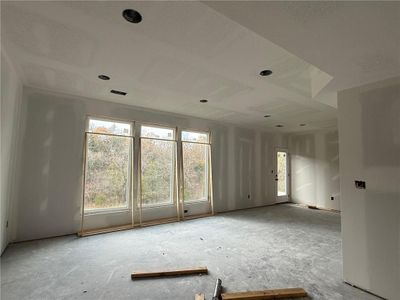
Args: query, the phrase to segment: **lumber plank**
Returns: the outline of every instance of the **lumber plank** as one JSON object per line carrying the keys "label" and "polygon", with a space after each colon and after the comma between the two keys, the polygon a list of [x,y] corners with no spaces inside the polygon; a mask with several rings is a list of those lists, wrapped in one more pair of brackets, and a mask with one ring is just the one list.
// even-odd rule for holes
{"label": "lumber plank", "polygon": [[292,298],[296,298],[307,297],[307,294],[305,290],[301,288],[288,288],[284,289],[278,289],[259,291],[240,292],[230,293],[222,293],[222,300],[256,300],[275,299]]}
{"label": "lumber plank", "polygon": [[202,293],[198,294],[195,294],[195,300],[205,300],[205,295]]}
{"label": "lumber plank", "polygon": [[188,275],[197,274],[205,274],[209,273],[207,267],[198,267],[196,268],[192,268],[173,270],[161,271],[141,272],[133,272],[131,275],[132,280],[135,279],[154,277],[176,276]]}

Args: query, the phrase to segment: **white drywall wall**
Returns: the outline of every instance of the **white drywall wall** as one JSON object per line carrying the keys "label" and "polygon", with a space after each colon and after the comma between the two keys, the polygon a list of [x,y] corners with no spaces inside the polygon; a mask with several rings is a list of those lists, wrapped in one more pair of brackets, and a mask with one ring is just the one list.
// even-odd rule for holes
{"label": "white drywall wall", "polygon": [[[17,214],[15,240],[25,240],[77,232],[80,222],[80,217],[83,147],[86,115],[90,115],[129,120],[143,121],[202,130],[210,130],[212,134],[212,149],[214,192],[214,201],[216,212],[271,204],[275,202],[273,174],[272,175],[274,147],[287,147],[287,139],[282,135],[263,132],[205,120],[136,108],[124,105],[58,94],[25,88],[24,97],[27,113],[22,160],[19,200]],[[246,178],[239,173],[241,168],[246,168]]]}
{"label": "white drywall wall", "polygon": [[[338,141],[338,133],[336,129],[331,130],[324,130],[293,134],[289,135],[289,146],[291,173],[291,200],[294,202],[309,205],[317,206],[318,208],[340,210],[339,162]],[[332,201],[330,197],[334,197]]]}
{"label": "white drywall wall", "polygon": [[[338,95],[339,123],[340,181],[341,191],[343,254],[343,272],[344,280],[388,299],[400,299],[399,287],[400,281],[400,77],[343,91]],[[366,182],[366,189],[356,189],[354,180],[362,180]]]}
{"label": "white drywall wall", "polygon": [[22,84],[16,72],[4,51],[1,51],[1,195],[1,218],[0,222],[1,230],[1,254],[9,242],[9,231],[11,223],[10,215],[12,211],[12,203],[15,199],[14,188],[13,184],[17,175],[16,171],[16,157],[18,138],[17,132],[20,121],[22,94]]}

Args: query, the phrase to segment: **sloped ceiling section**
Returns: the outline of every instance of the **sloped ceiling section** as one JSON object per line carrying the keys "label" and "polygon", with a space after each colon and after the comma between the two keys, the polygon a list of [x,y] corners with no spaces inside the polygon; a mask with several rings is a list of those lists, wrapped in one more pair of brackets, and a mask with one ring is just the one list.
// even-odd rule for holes
{"label": "sloped ceiling section", "polygon": [[[216,7],[193,1],[142,1],[123,2],[115,1],[1,1],[2,45],[18,68],[25,85],[70,94],[221,121],[267,130],[292,131],[316,129],[336,126],[336,109],[332,106],[332,101],[315,101],[324,94],[324,87],[332,81],[332,76],[322,69],[292,54],[252,28],[225,10],[230,4],[221,4]],[[121,15],[125,8],[137,9],[142,15],[144,20],[138,24],[127,23]],[[273,75],[266,77],[258,76],[262,69],[272,69]],[[127,92],[126,97],[110,94],[111,88]],[[101,81],[97,77],[101,73],[111,77],[110,81]],[[198,103],[200,99],[209,99],[207,104]],[[276,124],[283,124],[284,128],[276,128]],[[254,12],[245,10],[245,16]],[[302,123],[306,123],[307,127],[298,127]],[[264,118],[268,114],[272,117]]]}
{"label": "sloped ceiling section", "polygon": [[[328,79],[329,83],[324,91],[334,92],[360,85],[393,77],[400,76],[400,1],[205,1],[207,5],[225,16],[282,47],[332,76],[333,80]],[[324,75],[315,81],[324,83]]]}

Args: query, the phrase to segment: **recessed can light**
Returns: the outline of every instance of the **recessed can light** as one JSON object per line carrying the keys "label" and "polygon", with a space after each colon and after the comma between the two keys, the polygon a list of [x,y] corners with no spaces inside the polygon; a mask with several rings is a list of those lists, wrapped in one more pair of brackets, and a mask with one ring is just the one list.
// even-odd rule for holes
{"label": "recessed can light", "polygon": [[270,115],[266,114],[268,115],[264,115],[264,118],[268,118],[272,116]]}
{"label": "recessed can light", "polygon": [[200,102],[203,103],[207,103],[209,101],[205,99],[201,99]]}
{"label": "recessed can light", "polygon": [[268,76],[272,74],[273,72],[270,70],[262,70],[260,73],[261,76]]}
{"label": "recessed can light", "polygon": [[306,126],[307,125],[303,123],[298,126],[304,127],[302,126]]}
{"label": "recessed can light", "polygon": [[274,126],[276,127],[285,127],[283,125],[279,124],[277,125]]}
{"label": "recessed can light", "polygon": [[110,77],[106,75],[101,74],[101,75],[98,76],[99,79],[104,80],[110,80]]}
{"label": "recessed can light", "polygon": [[140,13],[138,11],[131,9],[125,9],[122,14],[126,21],[133,23],[139,23],[142,21],[142,17]]}

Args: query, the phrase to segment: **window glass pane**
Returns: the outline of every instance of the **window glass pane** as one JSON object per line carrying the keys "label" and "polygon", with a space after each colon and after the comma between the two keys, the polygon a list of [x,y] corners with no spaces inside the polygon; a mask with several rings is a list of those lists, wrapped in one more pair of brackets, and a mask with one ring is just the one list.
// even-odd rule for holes
{"label": "window glass pane", "polygon": [[120,136],[112,136],[87,133],[86,161],[85,190],[84,200],[85,202],[85,210],[112,208],[128,207],[131,157],[131,146],[132,148],[131,138]]}
{"label": "window glass pane", "polygon": [[153,127],[145,126],[141,126],[141,137],[155,138],[162,139],[173,140],[174,138],[174,130],[169,128]]}
{"label": "window glass pane", "polygon": [[208,133],[193,132],[187,131],[182,131],[182,138],[181,136],[182,141],[196,142],[207,143],[208,143],[209,139],[208,138]]}
{"label": "window glass pane", "polygon": [[142,195],[142,205],[147,206],[173,203],[174,173],[174,169],[175,141],[167,141],[147,139],[141,139],[141,169],[142,175],[141,179]]}
{"label": "window glass pane", "polygon": [[277,180],[278,178],[277,187],[277,196],[286,196],[287,194],[287,159],[286,155],[287,156],[286,152],[277,152]]}
{"label": "window glass pane", "polygon": [[209,145],[183,142],[182,144],[183,150],[183,158],[184,180],[184,201],[191,201],[208,200],[208,149]]}
{"label": "window glass pane", "polygon": [[131,124],[118,122],[101,120],[95,119],[90,119],[89,122],[89,128],[88,132],[98,133],[113,134],[118,135],[131,136]]}

